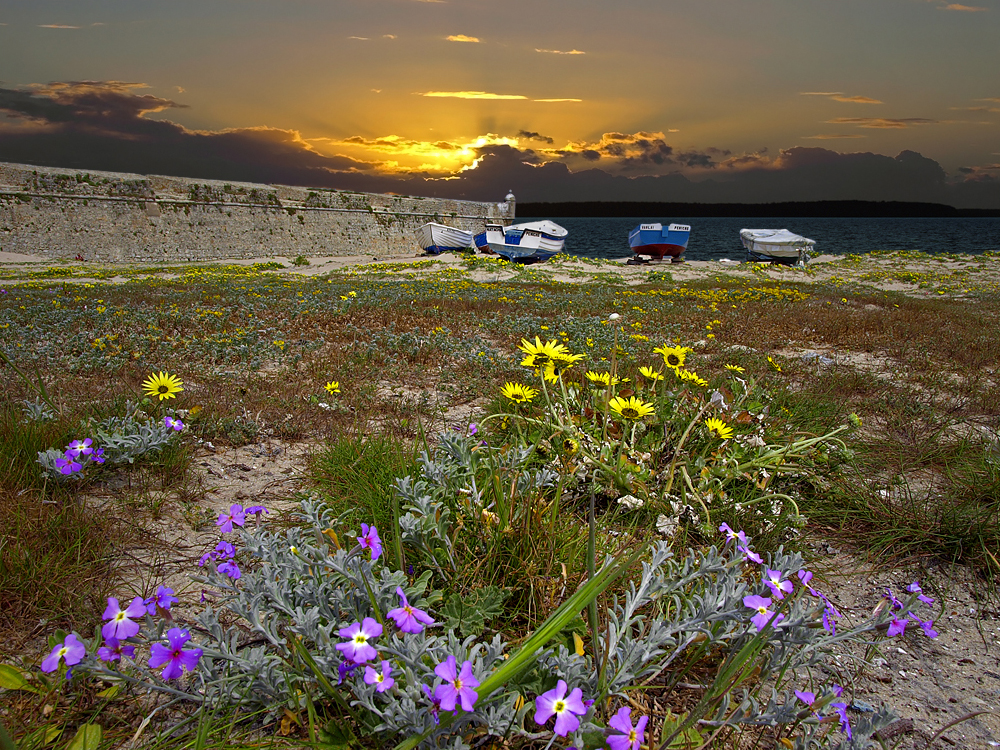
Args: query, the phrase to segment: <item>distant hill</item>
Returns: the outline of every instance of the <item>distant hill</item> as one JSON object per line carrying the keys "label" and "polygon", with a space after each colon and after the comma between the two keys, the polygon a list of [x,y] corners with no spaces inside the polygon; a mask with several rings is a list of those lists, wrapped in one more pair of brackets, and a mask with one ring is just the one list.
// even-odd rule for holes
{"label": "distant hill", "polygon": [[592,201],[582,202],[542,202],[517,204],[516,211],[517,218],[548,217],[580,217],[595,216],[602,217],[675,218],[698,217],[810,217],[879,218],[883,217],[904,218],[927,217],[937,218],[950,217],[1000,217],[1000,209],[959,209],[945,204],[891,201],[882,202],[850,200],[790,202],[752,204],[740,203],[681,203]]}

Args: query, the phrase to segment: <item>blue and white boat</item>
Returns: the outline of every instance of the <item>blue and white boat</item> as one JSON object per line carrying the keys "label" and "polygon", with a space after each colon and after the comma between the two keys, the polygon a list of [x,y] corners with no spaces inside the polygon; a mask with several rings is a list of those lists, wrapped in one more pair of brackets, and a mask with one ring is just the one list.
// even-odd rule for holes
{"label": "blue and white boat", "polygon": [[426,253],[435,255],[448,251],[457,252],[467,250],[473,247],[473,232],[458,229],[434,222],[428,222],[419,228],[417,235],[418,242]]}
{"label": "blue and white boat", "polygon": [[563,250],[568,230],[548,220],[504,226],[489,222],[484,232],[475,236],[474,242],[481,252],[496,254],[509,260],[525,263],[530,263],[548,260]]}
{"label": "blue and white boat", "polygon": [[665,227],[660,223],[642,223],[629,233],[629,244],[636,255],[646,255],[661,261],[665,255],[676,259],[684,252],[688,244],[691,226],[682,224],[672,223]]}

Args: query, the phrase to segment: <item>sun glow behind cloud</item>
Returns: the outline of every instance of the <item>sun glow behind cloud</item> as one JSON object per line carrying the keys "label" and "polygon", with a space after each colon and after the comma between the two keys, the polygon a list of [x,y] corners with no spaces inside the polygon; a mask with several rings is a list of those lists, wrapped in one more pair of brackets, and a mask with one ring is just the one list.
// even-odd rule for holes
{"label": "sun glow behind cloud", "polygon": [[318,138],[309,140],[311,146],[324,153],[347,155],[365,161],[377,161],[379,171],[399,173],[424,172],[451,174],[474,167],[477,157],[476,150],[484,147],[502,145],[517,148],[520,140],[489,133],[469,139],[445,139],[433,141],[423,141],[392,135],[370,138],[355,136],[343,139]]}

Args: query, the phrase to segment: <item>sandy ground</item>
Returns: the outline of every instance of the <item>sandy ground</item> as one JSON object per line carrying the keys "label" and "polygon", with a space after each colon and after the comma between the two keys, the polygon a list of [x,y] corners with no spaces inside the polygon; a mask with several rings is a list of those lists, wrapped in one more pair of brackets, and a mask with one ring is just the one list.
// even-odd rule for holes
{"label": "sandy ground", "polygon": [[[930,747],[1000,748],[1000,597],[964,570],[940,566],[918,569],[892,569],[841,549],[839,543],[814,541],[820,571],[825,569],[824,589],[848,619],[860,620],[878,604],[887,586],[900,593],[911,580],[920,579],[926,591],[937,599],[934,615],[941,637],[930,641],[919,628],[910,627],[903,637],[882,643],[864,669],[847,656],[829,665],[831,675],[852,688],[851,716],[857,717],[885,702],[903,719],[893,727],[893,741],[906,750],[929,747],[927,742],[950,723],[966,718],[943,732]],[[233,503],[266,505],[277,514],[295,509],[295,493],[306,487],[307,460],[311,444],[268,440],[239,448],[218,448],[206,442],[198,445],[189,500],[165,497],[160,515],[147,523],[144,543],[122,552],[120,575],[137,594],[146,595],[162,581],[184,594],[178,616],[189,617],[201,594],[200,587],[189,580],[201,555],[219,540],[214,518]],[[732,275],[784,281],[854,283],[921,296],[939,293],[920,283],[919,276],[958,277],[967,282],[948,294],[961,297],[963,285],[1000,290],[1000,258],[926,260],[899,259],[850,265],[833,256],[820,256],[804,269],[702,261],[629,266],[622,261],[595,264],[570,259],[530,267],[532,272],[567,282],[588,282],[597,274],[620,273],[628,284],[645,282],[651,270],[667,271],[676,283]],[[348,269],[358,273],[427,273],[447,267],[461,267],[463,257],[451,254],[429,258],[408,254],[389,257],[358,256],[310,258],[310,266],[292,267],[288,258],[227,261],[244,265],[273,259],[288,266],[282,273],[314,275]],[[19,273],[64,263],[33,256],[0,253],[0,270],[8,276],[0,286],[17,283]],[[475,406],[465,405],[445,413],[446,424],[475,420]],[[469,274],[485,282],[514,277],[518,272],[499,268]],[[901,281],[890,272],[898,267],[916,280]],[[98,495],[90,500],[99,505],[109,499]],[[428,259],[414,268],[404,267]]]}
{"label": "sandy ground", "polygon": [[[608,273],[617,273],[630,285],[647,283],[650,272],[664,272],[676,283],[725,277],[803,283],[830,283],[847,287],[858,285],[881,291],[894,291],[918,297],[947,295],[960,297],[971,292],[987,290],[1000,293],[1000,256],[919,256],[895,254],[890,256],[862,256],[860,261],[832,255],[819,255],[803,267],[745,263],[735,259],[719,261],[653,262],[642,265],[627,265],[624,259],[597,261],[567,257],[525,267],[500,265],[466,271],[470,280],[481,282],[499,282],[513,279],[526,270],[536,279],[568,283],[585,283]],[[461,269],[469,256],[453,253],[430,256],[413,253],[386,255],[317,256],[309,258],[309,266],[292,266],[292,258],[278,257],[227,260],[216,263],[170,264],[173,269],[182,266],[202,267],[221,264],[246,266],[269,261],[281,263],[286,267],[274,273],[314,276],[337,272],[378,275],[403,273],[417,277],[450,268]],[[29,273],[51,266],[70,267],[78,262],[0,252],[0,272],[4,277],[0,284],[13,284],[30,280]],[[151,264],[120,264],[123,274],[109,279],[98,279],[81,275],[57,280],[61,282],[120,283],[126,281],[130,270],[139,266],[147,273]],[[81,272],[87,268],[87,263],[79,263]],[[177,274],[165,273],[167,279]]]}

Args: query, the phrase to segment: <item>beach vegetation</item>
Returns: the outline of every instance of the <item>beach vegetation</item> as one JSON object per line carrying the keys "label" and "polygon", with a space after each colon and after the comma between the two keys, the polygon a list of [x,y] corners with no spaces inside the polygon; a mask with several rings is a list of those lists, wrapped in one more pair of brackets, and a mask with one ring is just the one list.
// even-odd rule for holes
{"label": "beach vegetation", "polygon": [[[985,579],[1000,573],[1000,461],[996,290],[927,280],[934,296],[918,298],[871,288],[871,269],[845,258],[847,284],[750,274],[687,283],[651,276],[639,284],[558,282],[542,271],[475,257],[454,269],[429,261],[355,268],[322,276],[279,275],[280,264],[133,269],[116,285],[77,265],[68,276],[7,277],[0,299],[3,400],[0,415],[0,627],[12,656],[0,668],[4,727],[20,746],[141,741],[165,747],[223,744],[348,747],[749,747],[866,747],[894,719],[889,706],[860,715],[852,706],[849,667],[832,674],[830,664],[905,632],[933,638],[941,628],[919,583],[888,595],[868,618],[843,619],[804,542],[820,534],[857,545],[857,553],[957,560]],[[284,513],[256,498],[233,499],[216,517],[196,463],[238,446],[269,446],[308,442],[307,459]],[[184,571],[195,582],[186,592],[161,578],[148,558],[122,562],[160,517],[203,546]],[[175,536],[156,554],[181,558]]]}

